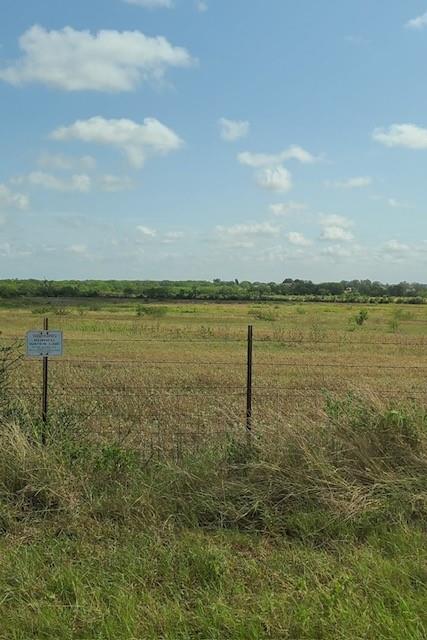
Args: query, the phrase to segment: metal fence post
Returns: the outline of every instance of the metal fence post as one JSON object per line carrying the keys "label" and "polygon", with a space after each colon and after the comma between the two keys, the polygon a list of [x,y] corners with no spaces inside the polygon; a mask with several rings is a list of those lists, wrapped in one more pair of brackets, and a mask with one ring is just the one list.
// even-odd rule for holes
{"label": "metal fence post", "polygon": [[[48,420],[48,356],[43,356],[43,377],[42,400],[42,432],[41,436],[43,445],[46,444],[46,427]],[[44,331],[48,331],[49,326],[49,322],[47,316],[44,320],[43,327]]]}
{"label": "metal fence post", "polygon": [[246,390],[247,394],[246,415],[246,430],[249,435],[252,433],[252,388],[253,366],[253,325],[248,326],[247,351],[247,381]]}

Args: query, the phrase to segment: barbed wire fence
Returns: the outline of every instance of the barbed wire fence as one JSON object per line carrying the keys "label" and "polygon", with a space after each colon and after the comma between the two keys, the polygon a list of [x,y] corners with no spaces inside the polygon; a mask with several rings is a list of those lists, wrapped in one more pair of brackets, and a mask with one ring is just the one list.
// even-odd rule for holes
{"label": "barbed wire fence", "polygon": [[[316,416],[325,405],[325,396],[338,395],[365,389],[390,402],[410,401],[425,404],[427,400],[427,389],[423,381],[427,372],[427,340],[401,337],[397,340],[356,340],[348,337],[335,339],[285,336],[280,339],[263,334],[259,338],[251,325],[246,336],[225,338],[137,338],[117,337],[113,339],[64,336],[68,355],[58,359],[50,359],[49,391],[49,409],[52,414],[69,410],[81,415],[94,437],[113,439],[121,444],[142,446],[153,451],[172,451],[178,456],[188,447],[201,446],[209,440],[231,435],[255,434],[274,421]],[[39,412],[42,394],[41,362],[23,358],[14,379],[14,393],[36,416]],[[120,351],[120,344],[127,344],[126,357],[110,355],[112,345]],[[342,346],[353,348],[362,348],[362,352],[339,354]],[[96,352],[83,357],[79,356],[83,343]],[[374,347],[374,358],[366,359],[363,347]],[[16,343],[17,336],[1,336],[2,343]],[[150,348],[160,347],[162,352],[150,355]],[[399,351],[398,356],[387,352],[388,347]],[[292,351],[303,346],[304,352]]]}

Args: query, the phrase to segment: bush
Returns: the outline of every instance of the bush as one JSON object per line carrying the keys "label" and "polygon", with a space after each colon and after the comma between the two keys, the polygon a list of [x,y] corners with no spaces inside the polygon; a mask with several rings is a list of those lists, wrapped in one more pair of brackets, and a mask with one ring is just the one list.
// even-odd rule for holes
{"label": "bush", "polygon": [[256,319],[261,321],[272,322],[279,320],[279,314],[273,308],[269,307],[261,307],[259,308],[255,307],[249,310],[249,314]]}
{"label": "bush", "polygon": [[162,317],[166,315],[168,310],[167,307],[163,306],[137,305],[136,314],[139,317],[145,316],[154,317]]}
{"label": "bush", "polygon": [[366,310],[361,310],[355,317],[355,321],[358,326],[363,326],[363,325],[368,319],[368,311]]}

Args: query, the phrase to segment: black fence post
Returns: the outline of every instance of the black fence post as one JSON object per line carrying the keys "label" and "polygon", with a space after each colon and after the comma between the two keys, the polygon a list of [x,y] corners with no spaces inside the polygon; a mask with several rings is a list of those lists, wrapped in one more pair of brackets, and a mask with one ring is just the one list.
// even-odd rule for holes
{"label": "black fence post", "polygon": [[[43,356],[43,377],[42,400],[42,435],[41,433],[42,444],[45,445],[46,443],[46,428],[48,420],[48,356]],[[49,326],[49,322],[47,317],[44,318],[43,329],[44,331],[48,331]]]}
{"label": "black fence post", "polygon": [[252,432],[252,388],[253,366],[253,326],[248,326],[247,351],[247,381],[246,390],[247,394],[246,417],[246,431],[249,436]]}

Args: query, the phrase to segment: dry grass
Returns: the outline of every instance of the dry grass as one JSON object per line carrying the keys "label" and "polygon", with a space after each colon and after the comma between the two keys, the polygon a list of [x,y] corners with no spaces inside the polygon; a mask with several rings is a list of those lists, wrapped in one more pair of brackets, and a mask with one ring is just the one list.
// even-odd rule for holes
{"label": "dry grass", "polygon": [[[154,450],[167,444],[173,449],[242,430],[245,416],[245,390],[246,328],[249,321],[255,325],[254,380],[254,428],[261,430],[274,424],[278,415],[292,420],[301,413],[313,420],[322,414],[327,390],[340,396],[348,392],[372,392],[391,403],[411,398],[422,404],[426,398],[424,381],[427,370],[427,310],[423,305],[402,309],[393,305],[375,306],[368,309],[368,320],[362,328],[353,321],[360,307],[348,305],[253,305],[235,304],[162,305],[162,315],[138,315],[138,306],[116,305],[97,309],[69,308],[56,315],[51,311],[51,327],[63,329],[65,333],[66,357],[51,364],[50,393],[52,410],[78,410],[92,430],[133,443],[137,441]],[[31,410],[37,409],[40,395],[40,364],[26,360],[15,378],[16,397]],[[41,325],[41,317],[27,309],[0,310],[0,330],[4,341],[13,336],[23,336],[26,330]]]}

